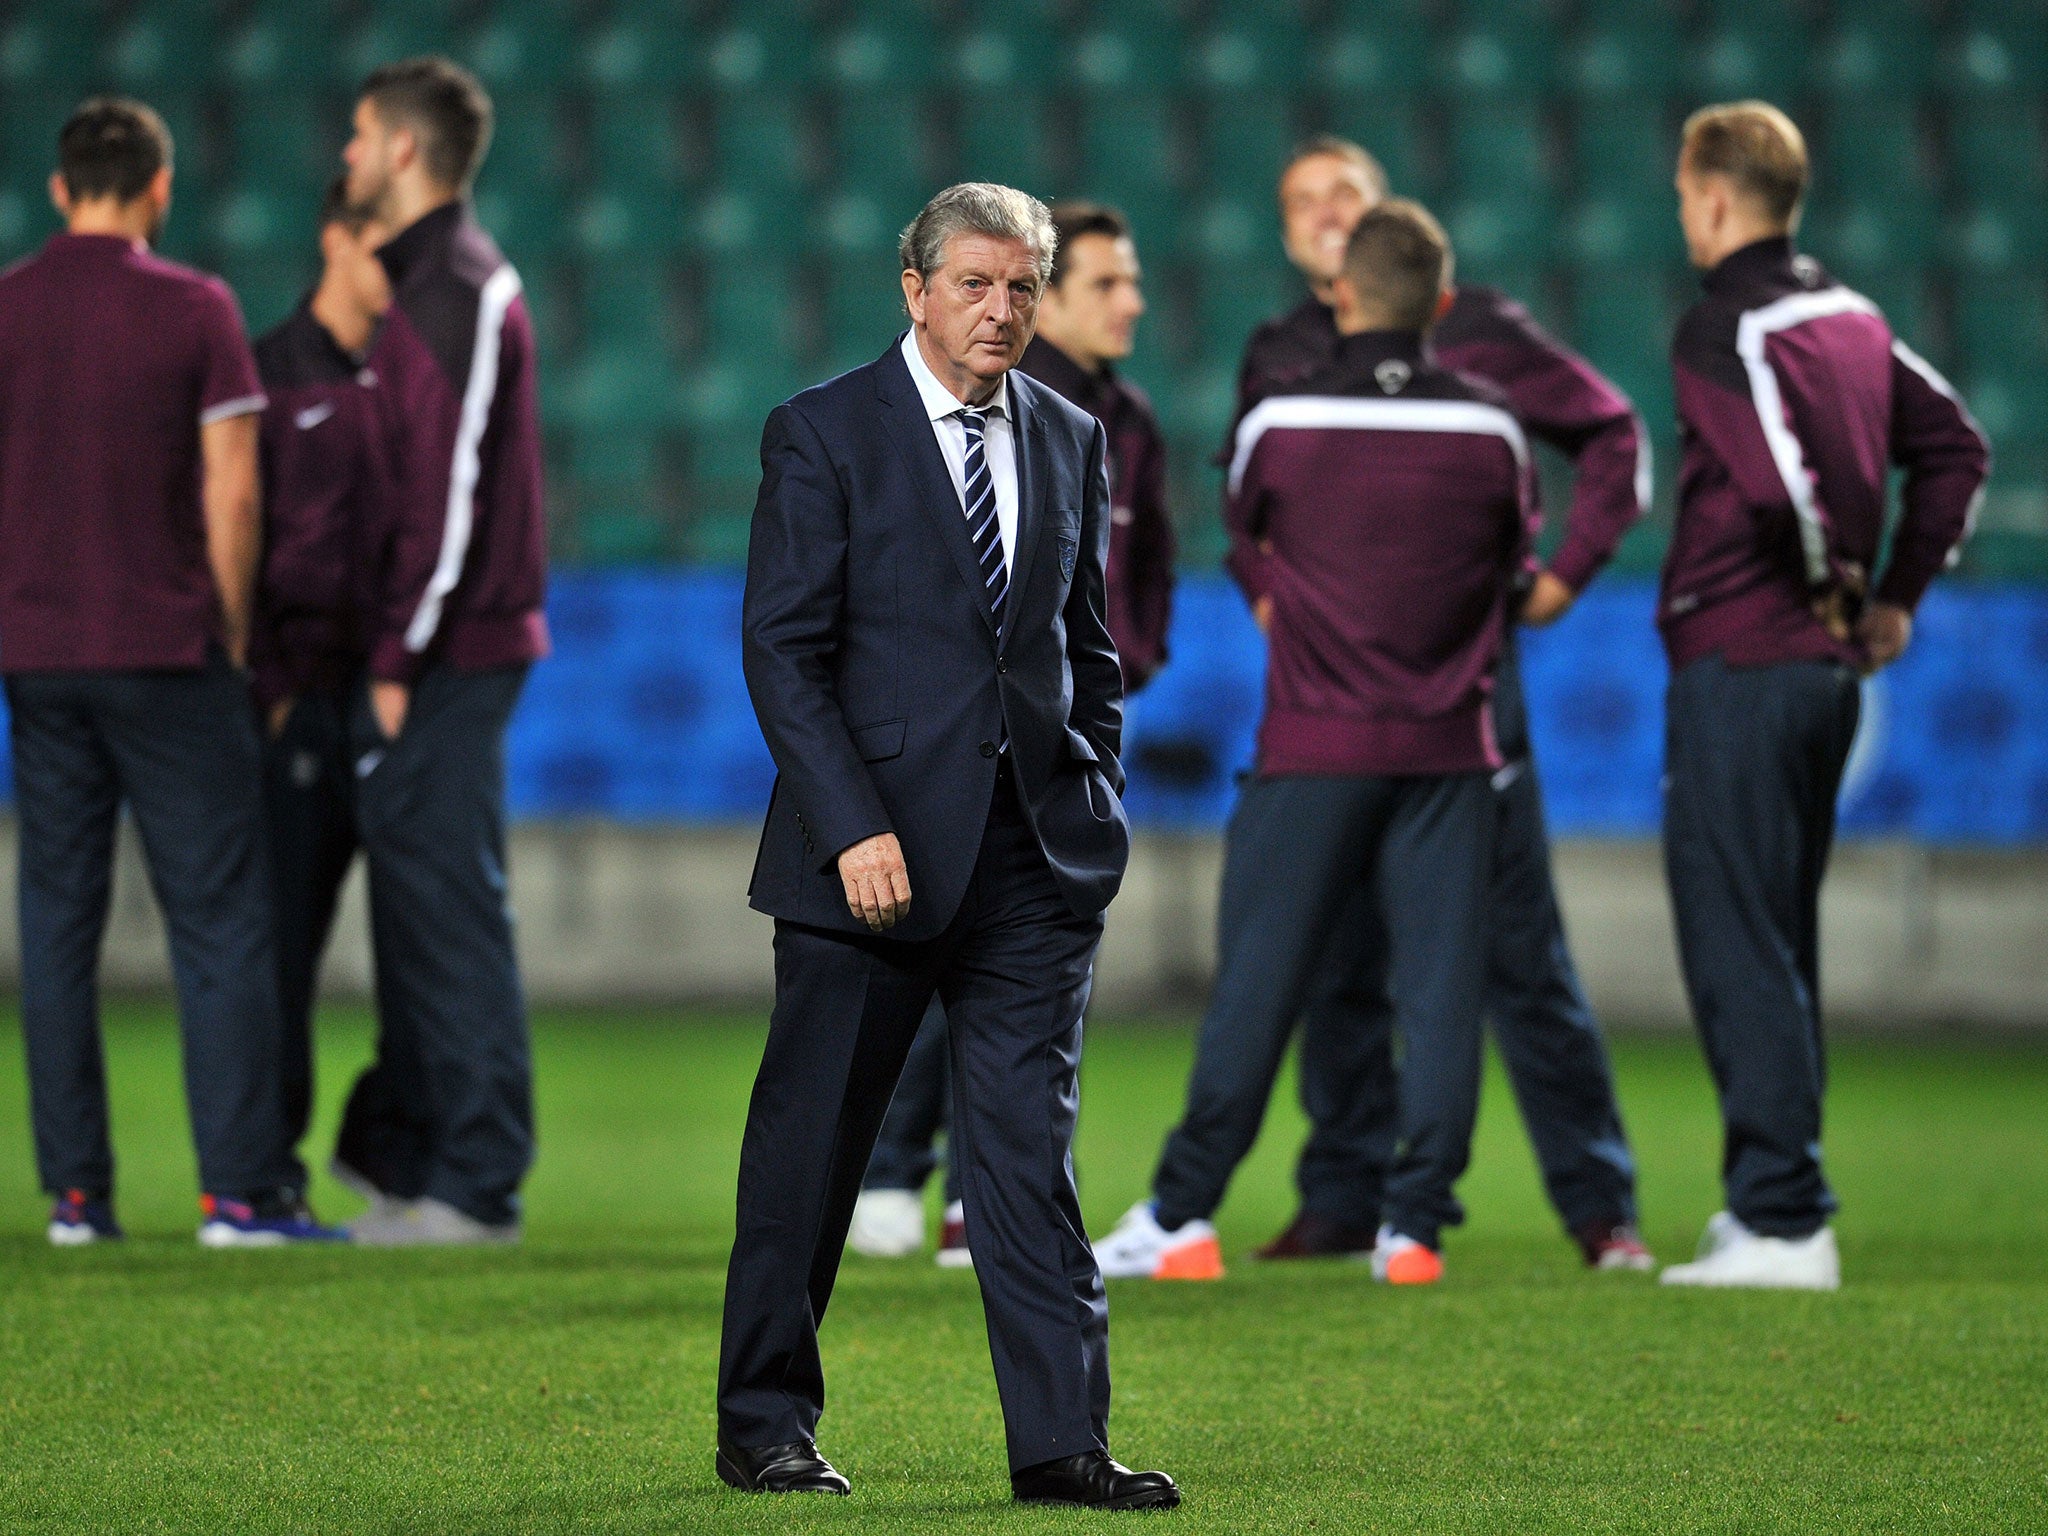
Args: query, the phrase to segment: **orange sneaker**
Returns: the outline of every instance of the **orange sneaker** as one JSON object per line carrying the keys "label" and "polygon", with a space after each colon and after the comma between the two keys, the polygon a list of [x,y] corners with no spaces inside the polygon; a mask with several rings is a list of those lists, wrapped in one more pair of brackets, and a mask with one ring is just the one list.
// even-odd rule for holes
{"label": "orange sneaker", "polygon": [[1148,1278],[1160,1280],[1219,1280],[1225,1273],[1219,1242],[1213,1225],[1205,1220],[1191,1220],[1171,1230],[1160,1227],[1150,1201],[1142,1201],[1135,1205],[1112,1232],[1092,1245],[1104,1278]]}
{"label": "orange sneaker", "polygon": [[1372,1257],[1372,1268],[1375,1279],[1394,1285],[1433,1285],[1442,1278],[1444,1267],[1440,1254],[1417,1240],[1382,1227]]}

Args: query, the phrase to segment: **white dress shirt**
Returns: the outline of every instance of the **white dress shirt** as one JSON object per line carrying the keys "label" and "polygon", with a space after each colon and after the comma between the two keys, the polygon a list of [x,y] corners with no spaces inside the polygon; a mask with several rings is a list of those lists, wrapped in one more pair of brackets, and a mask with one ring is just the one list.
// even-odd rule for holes
{"label": "white dress shirt", "polygon": [[[1009,408],[1006,374],[992,397],[982,408],[988,412],[983,431],[985,462],[991,477],[997,507],[998,527],[1006,567],[1013,573],[1020,505],[1013,424]],[[935,376],[922,356],[914,328],[904,335],[901,349],[926,411],[960,503],[964,523],[967,428],[957,413],[966,407]]]}

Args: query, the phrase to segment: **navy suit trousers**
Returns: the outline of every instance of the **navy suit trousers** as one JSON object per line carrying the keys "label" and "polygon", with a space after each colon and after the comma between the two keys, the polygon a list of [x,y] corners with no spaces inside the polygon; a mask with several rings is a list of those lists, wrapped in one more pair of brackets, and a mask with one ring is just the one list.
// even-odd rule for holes
{"label": "navy suit trousers", "polygon": [[[1466,1165],[1479,1085],[1488,880],[1495,821],[1487,776],[1472,774],[1424,777],[1274,777],[1248,782],[1228,827],[1219,918],[1218,975],[1201,1025],[1183,1120],[1170,1134],[1153,1182],[1160,1221],[1169,1227],[1213,1214],[1233,1173],[1256,1139],[1287,1042],[1325,959],[1361,888],[1377,906],[1386,927],[1385,965],[1405,1060],[1397,1085],[1399,1142],[1384,1189],[1383,1218],[1401,1232],[1435,1247],[1441,1227],[1463,1219],[1452,1189]],[[1383,1204],[1375,1199],[1367,1219],[1380,1219]]]}
{"label": "navy suit trousers", "polygon": [[350,726],[360,834],[367,857],[380,1024],[377,1058],[353,1087],[337,1142],[337,1156],[389,1195],[437,1198],[488,1224],[505,1224],[518,1217],[518,1189],[534,1155],[530,1049],[525,1001],[518,970],[506,874],[504,733],[524,682],[525,667],[465,673],[438,666],[422,674],[398,738],[386,740],[371,713],[365,689],[356,691]]}
{"label": "navy suit trousers", "polygon": [[187,1099],[203,1190],[240,1199],[299,1185],[289,1154],[280,1089],[280,1032],[257,722],[245,679],[218,654],[204,670],[16,674],[7,679],[19,825],[19,912],[22,954],[21,1002],[39,1175],[46,1189],[111,1192],[114,1178],[98,1007],[98,963],[111,892],[113,849],[119,809],[126,802],[140,834],[153,889],[165,917],[182,1031]]}
{"label": "navy suit trousers", "polygon": [[[951,1125],[949,1051],[945,1009],[935,997],[916,1035],[890,1103],[864,1181],[863,1189],[921,1191],[940,1161],[937,1139]],[[945,1156],[944,1198],[950,1203],[960,1198],[957,1159]]]}
{"label": "navy suit trousers", "polygon": [[720,1433],[744,1448],[812,1438],[826,1402],[816,1332],[829,1303],[853,1209],[890,1095],[933,996],[946,1008],[955,1094],[953,1141],[1013,1470],[1105,1446],[1110,1395],[1105,1291],[1077,1207],[1070,1152],[1077,1108],[1082,1021],[1103,920],[1074,916],[1002,775],[966,895],[952,922],[936,938],[911,943],[776,922],[777,998],[742,1145],[735,1238],[727,1281],[718,1396]]}
{"label": "navy suit trousers", "polygon": [[1820,1145],[1825,1069],[1819,982],[1819,894],[1833,839],[1836,799],[1860,712],[1860,682],[1848,667],[1822,661],[1736,669],[1711,655],[1676,672],[1668,691],[1664,844],[1666,870],[1687,992],[1724,1115],[1723,1175],[1729,1210],[1753,1230],[1773,1237],[1802,1238],[1821,1226],[1837,1205],[1822,1173]]}
{"label": "navy suit trousers", "polygon": [[[1496,719],[1508,766],[1494,776],[1495,850],[1490,895],[1486,1009],[1551,1201],[1567,1229],[1636,1220],[1635,1168],[1620,1116],[1604,1039],[1572,961],[1554,885],[1541,793],[1528,738],[1516,657],[1511,645],[1497,674]],[[1296,1171],[1304,1210],[1357,1227],[1375,1224],[1398,1135],[1392,1004],[1387,994],[1384,930],[1370,892],[1360,891],[1343,920],[1315,983],[1302,1020],[1300,1094],[1312,1128]]]}

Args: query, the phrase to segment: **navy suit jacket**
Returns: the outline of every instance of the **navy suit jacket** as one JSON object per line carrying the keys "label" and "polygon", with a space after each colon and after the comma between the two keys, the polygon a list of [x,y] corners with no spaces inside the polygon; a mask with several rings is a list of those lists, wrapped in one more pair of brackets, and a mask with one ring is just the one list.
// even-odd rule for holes
{"label": "navy suit jacket", "polygon": [[1104,431],[1097,420],[1017,370],[1007,376],[1019,475],[1019,513],[1005,631],[999,642],[958,494],[898,344],[876,361],[797,395],[769,415],[762,443],[763,478],[752,522],[743,616],[745,677],[778,773],[749,893],[756,910],[815,927],[867,933],[847,907],[836,856],[859,841],[893,830],[904,848],[913,904],[890,938],[935,938],[954,917],[974,868],[994,793],[997,745],[1007,736],[1023,810],[1075,915],[1100,914],[1117,891],[1129,854],[1129,826],[1121,803],[1121,670],[1105,621],[1105,563],[1111,526]]}

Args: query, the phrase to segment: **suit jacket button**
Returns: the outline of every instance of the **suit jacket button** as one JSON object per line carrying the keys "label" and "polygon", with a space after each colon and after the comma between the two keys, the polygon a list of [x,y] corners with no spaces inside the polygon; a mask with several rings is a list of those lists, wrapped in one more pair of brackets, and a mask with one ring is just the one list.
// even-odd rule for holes
{"label": "suit jacket button", "polygon": [[979,745],[978,751],[985,758],[993,758],[997,753],[997,746],[993,741],[984,740]]}

